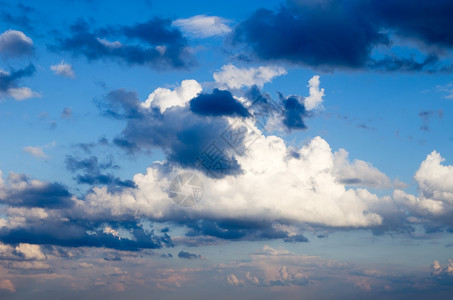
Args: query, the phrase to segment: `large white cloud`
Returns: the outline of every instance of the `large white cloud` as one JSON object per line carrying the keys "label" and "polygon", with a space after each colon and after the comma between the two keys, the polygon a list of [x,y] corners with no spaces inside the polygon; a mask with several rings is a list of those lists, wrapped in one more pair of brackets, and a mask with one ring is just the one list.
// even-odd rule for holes
{"label": "large white cloud", "polygon": [[173,21],[172,25],[179,27],[183,31],[188,34],[196,37],[205,38],[215,36],[220,36],[228,34],[232,31],[230,27],[227,24],[229,21],[223,18],[215,16],[197,15],[192,17],[184,19],[178,19]]}
{"label": "large white cloud", "polygon": [[202,180],[205,187],[203,200],[194,207],[184,210],[174,204],[168,197],[166,191],[172,176],[184,170],[173,169],[173,175],[161,177],[156,167],[150,167],[145,174],[138,174],[133,178],[138,188],[134,190],[128,189],[121,193],[111,194],[104,188],[95,188],[80,205],[88,214],[97,215],[106,213],[116,216],[133,214],[137,217],[149,217],[155,219],[178,221],[182,215],[195,219],[202,218],[218,220],[224,219],[259,220],[270,223],[284,221],[298,224],[310,223],[328,226],[352,227],[372,226],[381,224],[383,218],[369,209],[379,201],[377,196],[364,189],[347,189],[335,176],[334,154],[326,141],[319,137],[313,138],[308,144],[297,150],[297,157],[289,155],[289,150],[282,138],[275,136],[265,136],[252,124],[240,123],[247,126],[249,135],[253,135],[257,138],[248,148],[245,155],[236,157],[244,172],[239,175],[226,177],[222,179],[213,179],[195,171]]}
{"label": "large white cloud", "polygon": [[262,87],[266,83],[271,81],[275,77],[283,75],[287,73],[283,67],[275,66],[263,66],[256,68],[239,68],[231,64],[222,66],[221,71],[213,73],[213,77],[217,85],[222,88],[238,89],[242,87],[249,87],[255,85]]}

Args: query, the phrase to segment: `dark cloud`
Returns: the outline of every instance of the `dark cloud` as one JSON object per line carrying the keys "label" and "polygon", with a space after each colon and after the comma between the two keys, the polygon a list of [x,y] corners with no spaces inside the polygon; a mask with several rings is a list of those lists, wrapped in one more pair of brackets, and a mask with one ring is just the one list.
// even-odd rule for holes
{"label": "dark cloud", "polygon": [[[230,127],[227,120],[221,117],[211,117],[193,113],[188,107],[176,107],[165,110],[162,114],[158,108],[145,109],[141,105],[136,93],[123,90],[117,90],[109,93],[100,107],[106,115],[127,121],[126,125],[119,136],[114,139],[113,143],[131,153],[142,150],[150,150],[154,148],[161,148],[166,155],[167,163],[171,165],[175,164],[182,167],[200,169],[206,172],[209,176],[218,177],[240,173],[240,168],[232,153],[233,151],[221,138],[221,134]],[[203,155],[212,150],[216,150],[216,157],[221,163],[221,169],[214,175],[206,164]]]}
{"label": "dark cloud", "polygon": [[12,185],[3,191],[6,194],[0,199],[0,203],[4,203],[16,207],[38,207],[54,209],[57,208],[68,208],[74,205],[71,195],[65,187],[58,183],[49,183],[45,182],[37,183],[24,175],[14,174],[10,174],[7,181]]}
{"label": "dark cloud", "polygon": [[28,66],[22,69],[15,70],[13,69],[9,71],[11,72],[0,72],[0,97],[3,93],[3,95],[7,94],[9,89],[13,88],[17,88],[20,80],[25,77],[28,77],[34,74],[36,70],[35,66],[33,64],[29,64]]}
{"label": "dark cloud", "polygon": [[[383,0],[360,1],[356,0],[344,1],[318,1],[292,0],[275,10],[263,9],[258,10],[248,18],[237,26],[233,35],[233,43],[245,43],[258,59],[286,61],[293,64],[306,65],[319,69],[331,70],[340,68],[347,69],[376,69],[386,71],[425,71],[429,72],[440,71],[450,71],[452,67],[440,63],[441,52],[429,47],[436,47],[450,50],[453,46],[453,34],[450,29],[453,25],[451,15],[453,11],[453,4],[449,0],[433,1],[418,0],[410,2],[399,0],[395,1]],[[410,38],[426,45],[417,49],[426,56],[421,61],[391,52],[393,33],[402,38]],[[384,52],[377,59],[372,52],[377,49]]]}
{"label": "dark cloud", "polygon": [[246,117],[250,115],[246,108],[237,100],[235,99],[229,91],[225,91],[214,89],[212,94],[201,94],[196,97],[190,101],[190,107],[191,111],[197,114],[211,116],[235,116]]}
{"label": "dark cloud", "polygon": [[65,160],[66,168],[70,171],[74,173],[80,172],[81,170],[82,174],[77,174],[74,178],[79,184],[100,185],[106,185],[114,187],[127,187],[131,188],[135,187],[135,183],[130,180],[123,180],[111,174],[105,174],[101,171],[109,169],[117,169],[120,167],[113,164],[111,159],[104,163],[99,163],[98,159],[95,155],[85,159],[77,159],[71,155],[67,155]]}
{"label": "dark cloud", "polygon": [[[187,50],[187,42],[182,35],[179,30],[171,26],[171,21],[167,19],[155,18],[147,22],[130,26],[107,27],[96,30],[92,30],[86,21],[80,21],[71,26],[71,36],[59,39],[56,45],[49,47],[53,50],[70,52],[77,56],[82,55],[90,60],[109,59],[113,59],[130,64],[141,65],[148,65],[154,68],[184,68],[189,67],[192,63],[192,59]],[[134,39],[138,42],[133,45]]]}
{"label": "dark cloud", "polygon": [[[224,240],[246,240],[250,241],[257,240],[280,239],[291,239],[290,233],[285,231],[274,228],[271,223],[252,220],[248,221],[244,220],[221,220],[221,221],[205,219],[192,222],[181,223],[190,229],[186,235],[190,237],[209,236]],[[302,239],[303,236],[297,236],[298,239]]]}
{"label": "dark cloud", "polygon": [[201,259],[201,255],[195,254],[188,252],[184,251],[180,251],[178,254],[179,259],[180,258],[189,259]]}
{"label": "dark cloud", "polygon": [[293,235],[295,236],[291,236],[285,239],[284,240],[285,243],[290,243],[303,242],[307,242],[309,241],[305,236],[301,235]]}
{"label": "dark cloud", "polygon": [[290,96],[285,99],[285,98],[281,96],[284,106],[284,110],[283,115],[284,113],[283,123],[288,130],[296,129],[303,130],[307,128],[303,120],[303,119],[307,114],[307,112],[304,105],[297,96]]}

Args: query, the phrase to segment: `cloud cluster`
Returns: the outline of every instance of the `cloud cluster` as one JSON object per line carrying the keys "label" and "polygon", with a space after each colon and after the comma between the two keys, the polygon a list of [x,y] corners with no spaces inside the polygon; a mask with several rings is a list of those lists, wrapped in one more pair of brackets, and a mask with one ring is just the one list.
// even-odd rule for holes
{"label": "cloud cluster", "polygon": [[[187,42],[178,29],[172,26],[170,20],[156,17],[146,22],[128,26],[111,26],[102,28],[95,30],[91,28],[87,22],[80,21],[71,26],[71,36],[59,38],[56,44],[51,47],[54,51],[63,51],[71,53],[75,56],[84,55],[88,60],[113,59],[129,64],[142,65],[147,65],[154,68],[185,68],[190,66],[192,59],[187,50]],[[114,40],[118,38],[125,40],[125,42]],[[130,41],[136,41],[135,45]]]}
{"label": "cloud cluster", "polygon": [[[243,43],[250,48],[252,54],[262,60],[283,61],[293,64],[304,65],[320,69],[375,69],[387,71],[448,71],[452,68],[440,61],[446,56],[438,49],[451,49],[453,45],[453,35],[447,30],[452,24],[449,15],[453,9],[451,2],[444,0],[432,2],[418,1],[411,3],[404,1],[365,1],[352,0],[342,4],[335,1],[315,1],[291,0],[274,11],[267,9],[259,9],[235,28],[234,37],[235,43]],[[420,45],[417,50],[423,57],[420,61],[392,50],[392,42],[397,38],[404,41],[414,40]]]}

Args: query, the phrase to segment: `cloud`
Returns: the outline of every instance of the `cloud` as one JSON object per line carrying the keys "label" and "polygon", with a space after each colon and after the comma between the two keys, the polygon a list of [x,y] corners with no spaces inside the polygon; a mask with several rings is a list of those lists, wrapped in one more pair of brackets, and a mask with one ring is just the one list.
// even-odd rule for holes
{"label": "cloud", "polygon": [[[75,56],[83,55],[89,60],[112,59],[134,65],[147,65],[153,68],[161,69],[164,68],[186,68],[190,66],[192,59],[187,50],[187,43],[179,30],[171,26],[171,21],[167,19],[158,18],[154,18],[146,22],[128,26],[105,27],[97,30],[92,30],[86,22],[80,21],[71,26],[71,36],[59,39],[56,44],[50,48],[55,51],[64,51],[72,53]],[[106,38],[122,38],[126,42],[114,41],[110,41]],[[131,44],[132,41],[138,41],[138,44]]]}
{"label": "cloud", "polygon": [[201,259],[201,255],[195,254],[181,250],[178,254],[179,259],[180,258],[189,259],[189,260],[194,259]]}
{"label": "cloud", "polygon": [[19,87],[19,82],[22,78],[31,76],[35,73],[36,69],[33,64],[29,64],[28,66],[22,69],[16,70],[11,70],[11,72],[5,71],[0,69],[0,98],[11,97],[19,101],[34,97],[38,97],[41,95],[33,91],[27,87]]}
{"label": "cloud", "polygon": [[217,85],[222,88],[238,89],[244,87],[250,87],[255,85],[261,88],[265,83],[269,82],[274,78],[278,76],[284,75],[288,72],[282,67],[276,66],[263,66],[256,68],[239,68],[231,64],[222,66],[221,71],[213,73],[213,77]]}
{"label": "cloud", "polygon": [[130,180],[122,180],[112,174],[106,174],[101,171],[111,169],[117,169],[120,167],[112,164],[114,163],[111,160],[104,163],[99,163],[98,159],[95,155],[85,159],[77,159],[70,155],[66,155],[65,161],[66,169],[74,173],[81,171],[84,173],[78,174],[73,178],[80,184],[89,184],[90,186],[97,185],[107,185],[110,187],[125,187],[132,188],[136,185]]}
{"label": "cloud", "polygon": [[200,115],[213,116],[237,116],[244,117],[251,116],[247,110],[239,101],[235,99],[229,91],[225,91],[214,89],[212,94],[201,94],[194,98],[190,102],[190,110],[195,113]]}
{"label": "cloud", "polygon": [[63,118],[64,118],[68,119],[72,117],[72,107],[65,107],[61,113],[60,117]]}
{"label": "cloud", "polygon": [[42,148],[40,147],[26,146],[28,147],[24,147],[23,150],[28,153],[35,157],[45,159],[49,158],[44,152]]}
{"label": "cloud", "polygon": [[32,39],[25,35],[23,32],[10,29],[0,34],[0,54],[6,57],[17,57],[31,55],[33,52],[33,43]]}
{"label": "cloud", "polygon": [[202,90],[201,85],[195,80],[183,80],[180,85],[173,90],[168,89],[164,88],[157,88],[150,94],[145,102],[140,105],[146,108],[155,107],[159,107],[162,114],[166,109],[179,106],[180,107],[184,107],[189,101],[197,96]]}
{"label": "cloud", "polygon": [[71,64],[68,64],[63,61],[59,62],[61,63],[55,65],[51,65],[50,68],[54,73],[56,75],[57,75],[70,78],[75,78],[76,76]]}
{"label": "cloud", "polygon": [[[138,151],[147,151],[160,147],[166,156],[168,165],[176,165],[188,168],[204,169],[201,164],[208,163],[203,155],[209,149],[218,150],[218,154],[226,159],[219,170],[218,175],[211,175],[221,177],[234,174],[240,171],[231,150],[219,136],[229,128],[227,120],[223,118],[215,118],[193,113],[187,105],[183,107],[177,106],[167,109],[161,113],[160,108],[151,106],[147,108],[142,105],[136,93],[123,90],[116,90],[109,93],[100,106],[104,113],[115,118],[127,120],[126,126],[114,140],[115,144],[131,153]],[[206,106],[210,100],[217,99],[217,94],[209,94],[202,98],[202,103],[196,109],[200,108],[200,113],[210,113],[209,109],[216,109],[215,113],[223,113],[217,109],[223,109],[225,106],[215,107]],[[233,105],[231,113],[246,113],[245,109],[239,104]],[[219,91],[220,100],[224,99],[225,94]],[[227,92],[226,100],[232,100],[231,94]],[[238,147],[242,144],[242,140],[238,140]]]}
{"label": "cloud", "polygon": [[451,218],[453,211],[453,182],[452,178],[453,174],[453,166],[441,164],[446,160],[436,151],[432,151],[421,164],[414,177],[418,185],[419,195],[415,196],[404,192],[400,190],[395,190],[392,197],[399,203],[408,209],[413,215],[408,219],[415,223],[420,223],[431,224],[433,226],[439,226],[452,225]]}
{"label": "cloud", "polygon": [[202,38],[206,38],[216,36],[222,36],[227,34],[232,31],[230,27],[225,23],[228,23],[229,21],[223,18],[215,16],[197,15],[192,17],[184,19],[178,19],[172,22],[172,25],[180,28],[184,32],[195,37]]}
{"label": "cloud", "polygon": [[391,187],[391,183],[389,178],[383,173],[369,163],[360,160],[356,160],[352,163],[348,161],[348,153],[345,149],[341,149],[334,153],[334,161],[335,175],[338,180],[342,183],[346,185],[356,185],[374,188],[387,188]]}
{"label": "cloud", "polygon": [[11,206],[22,207],[60,208],[66,207],[70,207],[74,204],[70,194],[64,186],[58,183],[48,183],[33,179],[28,178],[27,176],[14,173],[11,172],[6,180],[11,185],[1,187],[0,191],[3,195],[0,201]]}
{"label": "cloud", "polygon": [[[452,10],[451,3],[446,0],[431,2],[416,1],[416,5],[401,1],[348,1],[348,5],[340,5],[334,1],[317,1],[313,2],[292,0],[275,10],[259,9],[237,26],[234,32],[234,42],[245,44],[250,50],[251,56],[266,61],[282,61],[297,65],[304,65],[323,70],[346,69],[373,69],[387,71],[425,72],[450,71],[452,68],[447,56],[433,48],[451,49],[453,45],[453,36],[445,30],[452,24],[446,13]],[[392,43],[397,37],[403,41],[403,48],[408,47],[405,41],[414,40],[418,42],[417,50],[423,58],[419,60],[392,49]],[[419,46],[423,42],[427,47]],[[441,62],[442,57],[447,61]]]}
{"label": "cloud", "polygon": [[308,111],[319,108],[321,105],[323,101],[324,92],[324,88],[319,88],[320,83],[319,76],[320,75],[314,75],[309,81],[308,88],[309,86],[309,96],[304,99],[304,103],[305,107]]}
{"label": "cloud", "polygon": [[289,96],[286,98],[281,95],[281,99],[284,105],[283,116],[283,123],[289,131],[290,130],[295,129],[304,130],[307,128],[303,120],[303,119],[307,114],[303,101],[300,97],[294,96]]}
{"label": "cloud", "polygon": [[10,281],[12,280],[6,279],[2,279],[4,280],[0,280],[0,289],[2,290],[6,290],[13,293],[17,291],[16,290],[14,284]]}
{"label": "cloud", "polygon": [[239,280],[234,274],[230,274],[227,278],[227,281],[229,285],[236,287],[244,285],[244,281],[243,280]]}
{"label": "cloud", "polygon": [[426,111],[421,111],[419,114],[419,116],[422,120],[422,124],[420,127],[421,130],[426,131],[430,131],[429,125],[431,120],[436,117],[441,118],[443,117],[443,110],[438,110],[437,112],[432,110],[428,110]]}

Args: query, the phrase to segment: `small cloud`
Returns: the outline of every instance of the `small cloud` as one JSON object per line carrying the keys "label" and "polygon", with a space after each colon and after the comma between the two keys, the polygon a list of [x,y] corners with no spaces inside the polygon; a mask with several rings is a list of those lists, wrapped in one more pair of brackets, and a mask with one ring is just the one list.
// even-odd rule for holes
{"label": "small cloud", "polygon": [[238,279],[234,274],[231,274],[227,277],[227,281],[229,285],[234,286],[240,286],[244,285],[244,281],[242,279]]}
{"label": "small cloud", "polygon": [[27,146],[28,147],[24,147],[23,150],[28,153],[35,157],[45,159],[49,158],[48,157],[44,152],[41,147],[37,147]]}
{"label": "small cloud", "polygon": [[31,55],[33,52],[33,40],[20,31],[10,29],[0,34],[0,53],[6,57],[15,57],[27,55]]}
{"label": "small cloud", "polygon": [[[213,73],[213,77],[217,85],[222,88],[238,89],[242,87],[250,87],[254,85],[261,87],[266,83],[270,82],[275,77],[283,75],[287,73],[285,69],[281,67],[275,66],[263,66],[256,68],[239,68],[231,64],[222,66],[221,71]],[[319,85],[319,75],[318,77],[318,87]],[[317,82],[313,82],[314,85]]]}
{"label": "small cloud", "polygon": [[42,94],[32,91],[30,88],[26,87],[20,87],[16,88],[9,88],[7,91],[8,94],[13,98],[18,101],[20,101],[35,97],[40,97],[41,95]]}
{"label": "small cloud", "polygon": [[16,292],[15,286],[13,284],[9,279],[5,279],[0,281],[0,290],[6,290],[12,293]]}
{"label": "small cloud", "polygon": [[304,100],[305,108],[309,111],[320,107],[323,101],[324,92],[324,88],[319,88],[320,83],[319,76],[320,75],[314,75],[309,81],[308,88],[309,86],[309,97],[305,98]]}
{"label": "small cloud", "polygon": [[68,118],[68,119],[72,117],[72,107],[65,107],[62,112],[60,116],[62,118]]}
{"label": "small cloud", "polygon": [[184,19],[178,19],[173,21],[172,25],[180,28],[184,32],[189,35],[200,38],[206,38],[216,36],[223,36],[231,32],[232,30],[227,24],[229,21],[223,18],[215,16],[197,15],[192,17]]}
{"label": "small cloud", "polygon": [[75,78],[76,76],[71,64],[68,64],[63,61],[62,61],[58,64],[50,66],[50,68],[54,73],[56,75],[62,76],[70,78]]}
{"label": "small cloud", "polygon": [[190,259],[200,259],[202,258],[201,255],[191,253],[189,252],[181,251],[178,253],[178,257],[181,258],[192,260]]}

